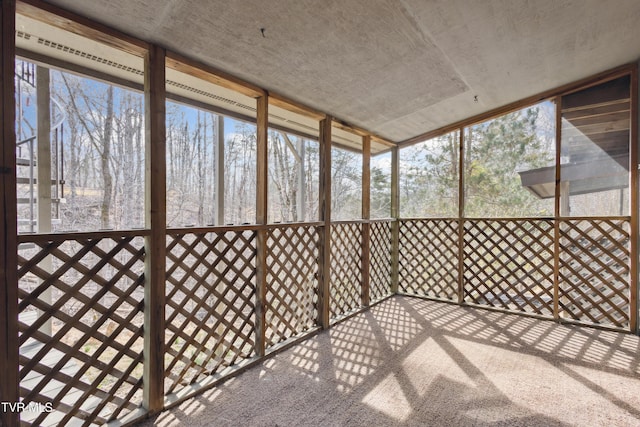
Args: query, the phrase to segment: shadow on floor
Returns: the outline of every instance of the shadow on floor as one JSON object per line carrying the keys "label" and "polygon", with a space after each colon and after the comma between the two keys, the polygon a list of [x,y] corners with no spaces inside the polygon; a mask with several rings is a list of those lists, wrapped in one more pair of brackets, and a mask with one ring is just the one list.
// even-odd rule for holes
{"label": "shadow on floor", "polygon": [[513,426],[546,425],[638,425],[640,421],[640,339],[636,336],[573,326],[568,326],[512,315],[406,297],[396,296],[272,358],[215,388],[145,422],[140,426],[225,426],[246,425],[269,426],[375,426],[388,425],[411,426],[436,425]]}

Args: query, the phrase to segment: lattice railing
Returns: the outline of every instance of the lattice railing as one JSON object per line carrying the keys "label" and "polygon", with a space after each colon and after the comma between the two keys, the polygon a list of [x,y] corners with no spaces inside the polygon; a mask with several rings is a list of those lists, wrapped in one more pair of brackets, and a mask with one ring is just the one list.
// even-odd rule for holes
{"label": "lattice railing", "polygon": [[358,222],[340,222],[331,224],[331,241],[330,312],[332,318],[340,317],[361,307],[362,301],[361,253],[362,249],[362,224]]}
{"label": "lattice railing", "polygon": [[217,372],[223,367],[234,365],[255,355],[255,264],[256,260],[255,231],[238,231],[178,234],[168,234],[167,241],[166,321],[165,393],[170,394]]}
{"label": "lattice railing", "polygon": [[30,249],[21,249],[18,255],[19,297],[20,393],[23,403],[51,403],[54,411],[22,412],[21,417],[23,423],[33,425],[100,425],[137,409],[142,401],[144,262],[144,245],[142,237],[127,232],[98,237],[80,237],[67,240],[43,240],[40,236],[29,243]]}
{"label": "lattice railing", "polygon": [[427,296],[453,300],[457,300],[458,276],[458,221],[447,219],[401,220],[399,231],[399,291],[409,294]]}
{"label": "lattice railing", "polygon": [[315,326],[318,315],[317,305],[318,299],[318,278],[319,234],[316,226],[289,226],[278,228],[273,228],[268,231],[267,248],[267,264],[268,268],[267,277],[266,304],[266,342],[268,347],[295,336]]}
{"label": "lattice railing", "polygon": [[[53,403],[53,412],[22,412],[24,425],[103,424],[137,410],[142,402],[144,275],[144,232],[108,232],[76,235],[19,237],[23,245],[19,252],[19,312],[20,392],[23,403]],[[167,238],[165,393],[176,393],[226,368],[256,356],[256,226],[236,230],[169,232]],[[554,221],[543,219],[464,219],[463,248],[464,298],[467,302],[552,317],[553,311]],[[580,218],[560,221],[559,251],[559,313],[562,318],[623,328],[629,327],[630,221],[626,219]],[[314,327],[318,316],[318,280],[319,230],[317,225],[290,225],[267,228],[266,342],[269,347]],[[456,300],[458,280],[458,221],[449,219],[401,220],[400,225],[400,289],[405,293]],[[360,308],[362,304],[362,222],[339,222],[331,225],[330,313],[333,320]],[[370,224],[370,298],[373,302],[389,294],[391,279],[391,222],[374,220]]]}
{"label": "lattice railing", "polygon": [[392,256],[391,258],[392,244],[392,236],[391,221],[372,221],[370,225],[370,256],[369,260],[370,266],[370,301],[375,302],[391,294]]}
{"label": "lattice railing", "polygon": [[590,219],[579,219],[575,220],[561,220],[560,225],[560,259],[559,282],[560,296],[559,303],[562,316],[581,321],[598,324],[606,324],[618,327],[628,327],[629,297],[629,236],[630,224],[628,220]]}
{"label": "lattice railing", "polygon": [[464,299],[468,302],[511,310],[534,313],[542,315],[553,316],[553,265],[554,261],[553,242],[554,225],[552,220],[511,219],[507,220],[464,220]]}

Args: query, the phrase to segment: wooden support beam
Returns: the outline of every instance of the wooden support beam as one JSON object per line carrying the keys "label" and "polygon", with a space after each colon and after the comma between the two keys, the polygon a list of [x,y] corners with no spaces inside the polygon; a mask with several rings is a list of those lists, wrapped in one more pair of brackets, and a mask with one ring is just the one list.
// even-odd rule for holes
{"label": "wooden support beam", "polygon": [[168,51],[166,62],[168,68],[184,73],[225,88],[230,89],[250,97],[256,98],[267,95],[265,91],[259,87],[250,83],[244,81],[220,70],[174,52]]}
{"label": "wooden support beam", "polygon": [[371,137],[367,135],[363,137],[362,172],[362,219],[366,221],[362,225],[362,240],[361,263],[361,275],[362,279],[361,294],[361,304],[365,307],[369,306],[370,302],[370,210],[370,181],[371,145]]}
{"label": "wooden support beam", "polygon": [[[464,228],[465,206],[465,193],[464,170],[465,164],[464,160],[466,151],[464,134],[465,128],[458,129],[459,135],[459,148],[458,171],[459,175],[458,190],[458,264],[458,291],[457,289],[458,303],[461,304],[464,302]],[[469,132],[471,133],[471,128],[469,128]],[[471,141],[471,136],[468,140]]]}
{"label": "wooden support beam", "polygon": [[164,373],[165,299],[166,251],[166,125],[165,88],[165,50],[157,46],[152,45],[145,59],[145,124],[146,130],[145,153],[145,207],[146,211],[145,225],[150,231],[150,235],[145,238],[145,270],[144,377],[143,407],[151,414],[158,412],[163,409],[164,393]]}
{"label": "wooden support beam", "polygon": [[392,263],[391,291],[394,295],[398,292],[399,284],[399,252],[400,248],[399,241],[400,216],[399,203],[399,196],[400,192],[399,185],[399,147],[392,147],[391,182],[391,201],[392,233],[391,257]]}
{"label": "wooden support beam", "polygon": [[[0,150],[0,223],[2,229],[0,236],[0,370],[2,377],[0,384],[0,402],[10,402],[14,403],[19,401],[18,376],[18,290],[17,267],[17,209],[16,186],[15,87],[14,81],[15,59],[15,0],[3,0],[0,4],[0,43],[1,47],[0,66],[0,132],[2,136],[2,150]],[[17,412],[0,411],[0,419],[2,426],[19,426],[19,417]]]}
{"label": "wooden support beam", "polygon": [[394,147],[398,144],[387,139],[369,132],[368,131],[357,126],[352,125],[336,118],[332,118],[333,124],[336,128],[341,130],[355,134],[364,137],[370,137],[374,141],[381,144],[385,145],[389,147]]}
{"label": "wooden support beam", "polygon": [[120,32],[102,24],[40,0],[20,0],[17,4],[17,12],[22,15],[45,23],[50,25],[123,51],[132,54],[143,57],[149,47],[148,43]]}
{"label": "wooden support beam", "polygon": [[638,318],[640,309],[638,303],[638,263],[639,259],[638,246],[639,231],[638,176],[638,149],[640,142],[640,137],[638,134],[638,125],[640,110],[638,103],[640,98],[638,80],[638,65],[632,70],[631,77],[631,108],[630,157],[630,186],[629,190],[630,198],[630,213],[631,217],[630,244],[630,304],[629,323],[630,331],[637,334],[640,333]]}
{"label": "wooden support beam", "polygon": [[318,279],[319,286],[318,295],[318,325],[324,329],[328,329],[330,325],[329,321],[330,315],[330,285],[331,243],[331,148],[332,118],[326,115],[326,118],[320,121],[319,137],[319,199],[320,219],[323,224],[321,231],[319,252]]}
{"label": "wooden support beam", "polygon": [[[554,319],[559,320],[559,296],[560,298],[559,285],[560,253],[560,223],[559,219],[561,212],[560,206],[561,188],[561,163],[560,159],[561,151],[562,125],[562,117],[561,106],[562,98],[558,95],[555,99],[555,179],[554,202],[554,261],[553,284],[553,315]],[[566,197],[569,196],[567,191]]]}
{"label": "wooden support beam", "polygon": [[[257,163],[256,167],[257,173],[256,196],[256,224],[267,224],[267,211],[268,207],[267,200],[268,178],[268,95],[257,97]],[[266,299],[267,277],[267,228],[262,228],[257,231],[256,250],[256,282],[257,286],[256,293],[256,351],[258,356],[264,356],[266,351]]]}
{"label": "wooden support beam", "polygon": [[318,121],[324,119],[325,114],[321,112],[306,106],[302,104],[285,97],[281,95],[269,93],[269,104],[289,111],[303,116],[311,118]]}

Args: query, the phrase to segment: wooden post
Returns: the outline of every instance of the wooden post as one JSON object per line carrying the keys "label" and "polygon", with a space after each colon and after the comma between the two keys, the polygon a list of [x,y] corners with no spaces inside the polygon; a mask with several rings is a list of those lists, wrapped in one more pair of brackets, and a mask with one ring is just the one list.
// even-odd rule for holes
{"label": "wooden post", "polygon": [[399,252],[400,248],[399,241],[400,217],[399,200],[399,146],[394,146],[391,151],[392,155],[391,174],[391,206],[392,228],[391,257],[392,263],[391,276],[391,293],[396,294],[399,288]]}
{"label": "wooden post", "polygon": [[638,133],[638,129],[639,111],[638,104],[640,97],[638,92],[639,88],[638,83],[638,69],[636,65],[632,71],[631,76],[631,101],[630,112],[631,116],[630,149],[630,186],[629,190],[630,198],[630,213],[631,217],[630,244],[630,304],[629,323],[630,331],[637,334],[640,333],[638,322],[639,311],[638,300],[638,239],[639,235],[638,175],[638,144],[640,144],[640,139]]}
{"label": "wooden post", "polygon": [[[1,40],[0,96],[2,147],[0,154],[0,222],[2,229],[0,237],[0,370],[2,377],[0,384],[0,402],[10,402],[14,403],[19,401],[18,381],[18,329],[17,224],[16,175],[15,96],[14,72],[15,68],[15,0],[3,0],[0,4]],[[19,424],[18,412],[0,411],[0,420],[3,426],[14,426]]]}
{"label": "wooden post", "polygon": [[[257,98],[257,161],[256,208],[256,223],[262,225],[267,224],[268,153],[268,94]],[[258,356],[264,356],[266,349],[266,298],[267,276],[267,229],[263,227],[257,230],[256,251],[256,282],[257,286],[256,293],[256,351]]]}
{"label": "wooden post", "polygon": [[320,174],[319,179],[319,196],[320,220],[323,224],[320,239],[318,274],[319,291],[318,294],[318,325],[325,329],[329,328],[330,298],[331,228],[331,150],[332,118],[327,116],[320,121],[319,138],[319,170]]}
{"label": "wooden post", "polygon": [[[555,128],[555,175],[554,210],[554,265],[553,288],[553,315],[554,319],[559,320],[559,296],[560,298],[559,285],[560,253],[560,219],[561,211],[560,207],[561,181],[561,166],[560,157],[561,153],[562,123],[561,111],[562,107],[562,97],[558,95],[555,99],[556,109]],[[568,198],[568,191],[565,197]]]}
{"label": "wooden post", "polygon": [[146,130],[145,153],[145,225],[150,231],[150,235],[145,238],[145,289],[144,330],[144,383],[143,406],[150,414],[162,411],[164,396],[164,373],[165,297],[166,253],[166,133],[165,82],[165,50],[152,44],[145,60],[145,126]]}
{"label": "wooden post", "polygon": [[[459,176],[458,199],[458,293],[458,303],[460,304],[464,303],[464,228],[465,206],[465,193],[464,170],[465,164],[464,160],[465,154],[465,143],[464,132],[465,128],[463,126],[458,130],[459,134],[459,163],[458,170]],[[471,136],[471,127],[469,127],[469,133]]]}
{"label": "wooden post", "polygon": [[362,169],[362,217],[365,221],[362,226],[361,274],[362,279],[361,296],[361,302],[363,307],[370,306],[370,221],[370,161],[371,155],[370,151],[371,141],[371,136],[367,135],[362,138],[363,142]]}

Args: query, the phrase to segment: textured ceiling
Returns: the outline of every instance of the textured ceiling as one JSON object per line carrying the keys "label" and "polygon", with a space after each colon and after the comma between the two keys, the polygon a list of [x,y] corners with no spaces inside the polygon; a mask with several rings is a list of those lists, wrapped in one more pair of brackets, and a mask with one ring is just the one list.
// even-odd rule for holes
{"label": "textured ceiling", "polygon": [[189,0],[50,0],[49,2],[213,66],[395,141],[401,141],[545,90],[640,59],[640,0],[501,0],[445,0],[441,1],[407,0],[270,0]]}

